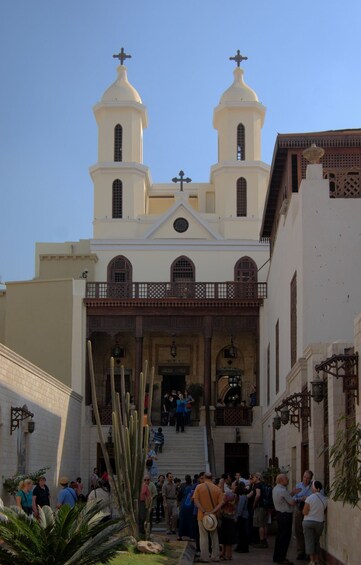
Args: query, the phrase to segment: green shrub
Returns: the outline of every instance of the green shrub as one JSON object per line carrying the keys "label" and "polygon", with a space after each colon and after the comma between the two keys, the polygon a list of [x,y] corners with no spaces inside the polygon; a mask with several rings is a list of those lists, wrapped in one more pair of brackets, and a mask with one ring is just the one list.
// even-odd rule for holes
{"label": "green shrub", "polygon": [[51,467],[44,467],[36,471],[31,473],[25,474],[19,474],[17,473],[11,477],[5,479],[3,485],[5,489],[9,494],[14,495],[18,492],[18,486],[21,481],[29,477],[35,485],[37,483],[40,477],[45,475],[47,470]]}

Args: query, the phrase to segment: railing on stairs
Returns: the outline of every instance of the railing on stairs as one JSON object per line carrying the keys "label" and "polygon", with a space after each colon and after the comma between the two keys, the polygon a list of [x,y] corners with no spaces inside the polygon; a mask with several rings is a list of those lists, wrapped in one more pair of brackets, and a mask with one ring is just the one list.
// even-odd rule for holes
{"label": "railing on stairs", "polygon": [[206,461],[208,461],[209,467],[210,472],[214,475],[216,470],[215,458],[214,445],[212,433],[211,423],[210,410],[208,404],[205,408],[206,424],[206,438],[207,452],[208,450]]}

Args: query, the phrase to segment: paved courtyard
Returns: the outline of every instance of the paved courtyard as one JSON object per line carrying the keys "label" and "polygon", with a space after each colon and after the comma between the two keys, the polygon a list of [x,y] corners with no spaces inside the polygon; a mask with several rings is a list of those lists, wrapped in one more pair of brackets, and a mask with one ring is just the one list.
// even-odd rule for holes
{"label": "paved courtyard", "polygon": [[[272,557],[273,555],[274,541],[275,539],[273,535],[268,538],[269,547],[265,549],[254,548],[250,546],[250,550],[248,554],[242,554],[234,552],[232,561],[233,565],[272,565],[273,561]],[[308,564],[308,561],[296,561],[296,548],[295,539],[292,538],[287,556],[288,559],[296,565],[304,565]],[[185,565],[192,562],[193,552],[187,551],[180,565]],[[176,536],[169,536],[169,540],[176,539]],[[189,542],[190,546],[196,547],[192,542]],[[221,563],[226,563],[226,561],[221,561]]]}

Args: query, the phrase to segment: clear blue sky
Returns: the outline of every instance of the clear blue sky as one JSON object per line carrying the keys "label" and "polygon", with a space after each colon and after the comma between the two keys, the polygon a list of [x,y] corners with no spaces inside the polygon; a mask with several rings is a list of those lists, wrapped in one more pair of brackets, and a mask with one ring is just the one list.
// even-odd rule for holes
{"label": "clear blue sky", "polygon": [[263,160],[270,164],[277,133],[297,132],[361,127],[360,93],[361,89],[360,54],[361,0],[304,0],[300,3],[289,0],[152,0],[0,0],[1,90],[0,95],[0,280],[8,281],[34,278],[35,241],[69,241],[92,237],[92,183],[87,169],[97,160],[97,130],[92,108],[116,77],[117,62],[111,57],[123,47],[133,58],[127,62],[129,80],[138,91],[148,109],[149,126],[144,135],[144,164],[150,166],[153,182],[167,182],[182,169],[195,181],[208,182],[210,167],[217,160],[217,138],[212,126],[213,111],[225,89],[232,83],[234,63],[228,60],[238,49],[249,58],[243,64],[246,82],[255,90],[267,110],[263,134]]}

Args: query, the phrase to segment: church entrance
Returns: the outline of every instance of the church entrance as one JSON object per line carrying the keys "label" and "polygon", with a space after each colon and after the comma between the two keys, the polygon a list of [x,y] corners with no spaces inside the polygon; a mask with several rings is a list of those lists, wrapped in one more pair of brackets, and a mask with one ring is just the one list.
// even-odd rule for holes
{"label": "church entrance", "polygon": [[172,365],[168,366],[164,366],[158,367],[158,373],[162,375],[161,400],[161,412],[162,416],[161,420],[163,425],[166,423],[163,421],[164,409],[164,395],[173,393],[172,391],[184,393],[186,385],[186,375],[189,374],[190,368],[189,366],[177,366]]}

